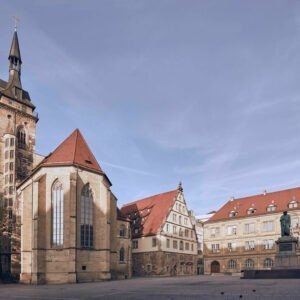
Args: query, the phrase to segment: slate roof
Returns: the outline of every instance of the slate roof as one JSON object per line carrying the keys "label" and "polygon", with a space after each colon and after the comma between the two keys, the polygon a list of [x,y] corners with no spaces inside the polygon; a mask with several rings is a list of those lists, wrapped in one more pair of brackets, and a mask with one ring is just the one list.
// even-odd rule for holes
{"label": "slate roof", "polygon": [[17,32],[16,30],[14,33],[12,42],[10,51],[9,56],[9,58],[14,57],[18,58],[21,62],[22,63],[20,51]]}
{"label": "slate roof", "polygon": [[[220,220],[231,219],[261,215],[269,213],[281,212],[287,210],[293,210],[287,206],[292,201],[296,201],[300,203],[300,187],[295,188],[273,192],[266,193],[247,197],[231,200],[229,201],[214,214],[207,222],[219,221]],[[267,211],[267,207],[270,205],[276,205],[276,211]],[[232,217],[228,216],[232,210],[236,212],[236,216]],[[253,208],[254,212],[253,214],[248,214],[248,209]]]}
{"label": "slate roof", "polygon": [[[175,197],[178,195],[178,189],[139,200],[125,205],[121,208],[121,212],[132,220],[133,224],[132,236],[134,237],[156,235],[159,229],[163,224],[174,202]],[[138,233],[135,233],[135,229],[138,229]]]}

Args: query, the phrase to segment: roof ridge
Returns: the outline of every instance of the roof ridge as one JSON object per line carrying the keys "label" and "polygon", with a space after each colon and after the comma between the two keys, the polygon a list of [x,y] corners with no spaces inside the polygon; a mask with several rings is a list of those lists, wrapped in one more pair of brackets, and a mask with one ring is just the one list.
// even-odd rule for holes
{"label": "roof ridge", "polygon": [[131,202],[126,204],[123,204],[122,207],[123,208],[141,201],[152,198],[165,194],[178,191],[176,188],[175,190],[171,190],[166,192],[161,193],[150,196],[134,201]]}

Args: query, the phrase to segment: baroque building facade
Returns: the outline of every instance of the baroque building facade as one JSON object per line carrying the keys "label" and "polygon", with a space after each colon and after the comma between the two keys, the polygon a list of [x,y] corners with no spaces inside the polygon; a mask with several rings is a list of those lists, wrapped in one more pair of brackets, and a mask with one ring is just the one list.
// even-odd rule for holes
{"label": "baroque building facade", "polygon": [[[300,204],[300,187],[291,189],[268,193],[237,199],[233,198],[229,201],[212,216],[208,221],[204,223],[204,248],[205,274],[218,273],[238,273],[247,269],[271,269],[274,263],[276,251],[276,241],[281,235],[280,218],[284,210],[289,212],[291,219],[291,231],[293,236],[299,238]],[[298,243],[296,250],[298,257],[298,266],[300,263],[300,248]]]}
{"label": "baroque building facade", "polygon": [[0,130],[1,172],[0,177],[1,205],[7,212],[7,230],[1,237],[1,266],[0,273],[11,273],[23,283],[48,283],[81,282],[115,278],[131,278],[131,253],[130,220],[117,209],[117,200],[110,190],[111,182],[101,168],[79,130],[77,129],[51,153],[46,158],[35,154],[35,133],[38,117],[34,113],[35,108],[30,99],[28,92],[22,89],[21,80],[21,67],[22,63],[17,33],[15,30],[9,56],[9,81],[0,80]]}
{"label": "baroque building facade", "polygon": [[138,276],[165,276],[188,275],[193,275],[197,273],[197,241],[194,227],[192,224],[184,196],[182,187],[180,182],[178,189],[139,200],[125,205],[121,208],[121,212],[131,220],[132,250],[132,257],[133,275]]}

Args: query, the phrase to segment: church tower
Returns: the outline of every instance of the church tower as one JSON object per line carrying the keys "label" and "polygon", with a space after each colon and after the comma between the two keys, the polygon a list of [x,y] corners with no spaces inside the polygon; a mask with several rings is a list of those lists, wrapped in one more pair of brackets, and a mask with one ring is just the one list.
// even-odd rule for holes
{"label": "church tower", "polygon": [[[16,202],[16,186],[24,179],[28,176],[33,167],[34,163],[35,138],[36,134],[36,124],[38,120],[38,116],[34,113],[35,107],[32,103],[28,92],[23,89],[21,81],[21,70],[22,62],[17,31],[15,27],[15,29],[8,58],[9,62],[9,74],[8,81],[0,80],[0,206],[5,208],[8,213],[7,217],[10,224],[10,231],[7,235],[10,239],[14,233],[13,231],[16,226],[18,211],[18,206]],[[7,243],[2,243],[1,247],[0,266],[0,272],[9,272],[13,264],[14,256],[18,256],[18,250],[8,240]]]}

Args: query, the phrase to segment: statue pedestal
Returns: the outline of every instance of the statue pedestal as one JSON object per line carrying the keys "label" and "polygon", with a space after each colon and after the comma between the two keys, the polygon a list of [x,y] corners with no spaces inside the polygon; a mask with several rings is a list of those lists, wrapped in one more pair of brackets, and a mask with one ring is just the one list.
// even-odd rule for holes
{"label": "statue pedestal", "polygon": [[276,241],[277,247],[277,255],[276,253],[275,258],[274,267],[271,269],[296,269],[300,268],[300,258],[296,253],[296,248],[298,241],[298,239],[294,237],[288,236],[284,236],[286,237],[281,237]]}

